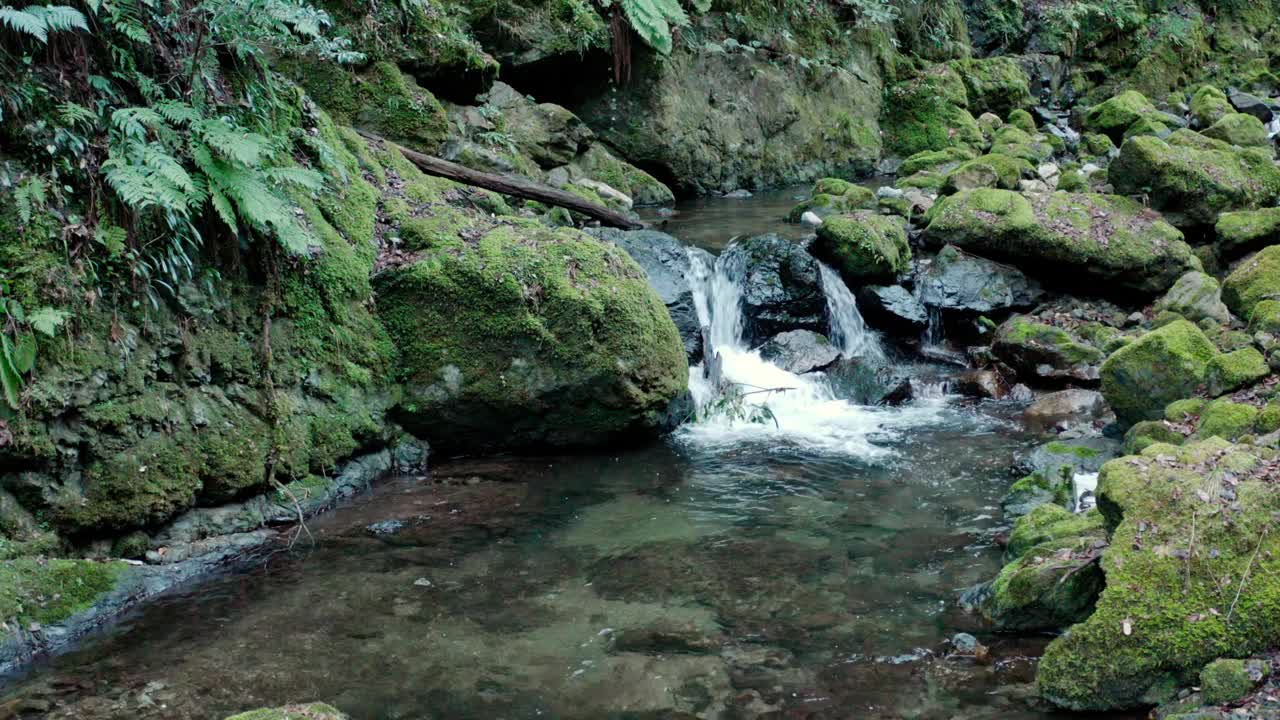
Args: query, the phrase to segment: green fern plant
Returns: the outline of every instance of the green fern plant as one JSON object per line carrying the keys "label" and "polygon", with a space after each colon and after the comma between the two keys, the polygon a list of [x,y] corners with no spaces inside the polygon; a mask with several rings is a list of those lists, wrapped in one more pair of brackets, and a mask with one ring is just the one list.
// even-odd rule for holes
{"label": "green fern plant", "polygon": [[38,347],[36,333],[52,339],[67,320],[68,314],[64,311],[48,307],[41,308],[27,316],[18,300],[0,296],[0,308],[5,318],[5,326],[0,335],[0,389],[9,408],[16,410],[21,407],[21,393],[27,377],[35,367]]}
{"label": "green fern plant", "polygon": [[33,39],[42,44],[47,43],[49,35],[56,32],[76,30],[88,31],[88,25],[85,16],[73,7],[58,5],[48,5],[44,6],[31,4],[21,9],[9,6],[0,6],[0,26],[21,36]]}

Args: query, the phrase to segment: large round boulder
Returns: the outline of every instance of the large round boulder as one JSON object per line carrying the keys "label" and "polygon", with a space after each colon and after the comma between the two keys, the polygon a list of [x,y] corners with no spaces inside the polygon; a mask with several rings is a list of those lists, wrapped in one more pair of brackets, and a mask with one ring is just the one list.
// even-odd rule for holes
{"label": "large round boulder", "polygon": [[1185,130],[1178,130],[1166,140],[1150,136],[1132,137],[1125,142],[1118,156],[1108,169],[1108,177],[1119,194],[1143,195],[1174,224],[1183,227],[1209,226],[1215,224],[1220,213],[1233,210],[1256,209],[1274,205],[1280,197],[1280,169],[1276,168],[1270,151],[1262,148],[1244,149]]}
{"label": "large round boulder", "polygon": [[755,346],[780,333],[791,330],[804,329],[825,334],[829,325],[821,270],[818,261],[799,245],[776,234],[764,234],[733,243],[719,258],[716,267],[739,285],[741,309],[744,317],[743,338],[749,346]]}
{"label": "large round boulder", "polygon": [[1137,202],[1120,196],[1061,192],[1027,196],[1001,189],[977,189],[958,193],[942,200],[931,212],[925,239],[934,244],[950,243],[992,258],[1012,261],[1024,270],[1053,279],[1055,284],[1088,287],[1091,291],[1152,296],[1170,287],[1184,272],[1201,267],[1179,231]]}
{"label": "large round boulder", "polygon": [[1280,245],[1268,247],[1241,262],[1224,281],[1222,291],[1222,299],[1234,313],[1242,318],[1250,319],[1255,307],[1262,301],[1280,299]]}
{"label": "large round boulder", "polygon": [[1010,318],[997,329],[991,348],[992,355],[1016,372],[1020,381],[1035,384],[1059,385],[1070,383],[1096,385],[1099,378],[1099,367],[1105,355],[1096,348],[1082,341],[1062,328],[1037,321],[1029,317],[1019,315]]}
{"label": "large round boulder", "polygon": [[1204,380],[1210,360],[1218,353],[1217,349],[1198,327],[1186,320],[1177,320],[1150,332],[1116,351],[1103,364],[1101,370],[1102,392],[1120,421],[1126,426],[1144,420],[1163,419],[1165,406],[1178,399],[1192,396]]}
{"label": "large round boulder", "polygon": [[916,280],[919,299],[925,305],[943,310],[974,314],[994,313],[1033,306],[1042,294],[1040,286],[1015,268],[967,253],[952,245],[946,245]]}
{"label": "large round boulder", "polygon": [[881,215],[871,211],[858,211],[850,214],[827,218],[817,232],[817,240],[813,246],[814,254],[834,267],[848,282],[856,284],[879,280],[889,280],[910,268],[911,255],[904,218],[895,216]]}
{"label": "large round boulder", "polygon": [[478,238],[431,250],[408,263],[382,272],[375,280],[380,315],[400,351],[404,396],[396,411],[402,425],[446,452],[592,445],[654,434],[672,425],[671,411],[687,393],[687,362],[679,334],[663,302],[647,283],[645,273],[622,249],[571,229],[554,231],[530,222],[496,227]]}
{"label": "large round boulder", "polygon": [[1140,92],[1130,90],[1121,93],[1089,109],[1085,114],[1083,124],[1084,129],[1089,132],[1105,134],[1118,142],[1128,128],[1140,119],[1157,113],[1155,106]]}

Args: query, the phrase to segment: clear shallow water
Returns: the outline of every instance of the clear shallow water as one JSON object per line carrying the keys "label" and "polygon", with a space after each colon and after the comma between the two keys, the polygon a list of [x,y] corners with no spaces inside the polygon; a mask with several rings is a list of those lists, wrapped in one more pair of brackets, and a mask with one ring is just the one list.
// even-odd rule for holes
{"label": "clear shallow water", "polygon": [[[939,393],[898,408],[861,407],[838,373],[796,376],[771,365],[743,345],[733,279],[702,267],[700,309],[728,383],[788,390],[751,396],[750,403],[768,403],[776,423],[747,423],[720,415],[683,428],[662,444],[617,454],[459,461],[435,466],[430,477],[396,479],[309,525],[316,543],[266,552],[220,578],[163,599],[0,693],[0,716],[10,699],[23,698],[50,718],[221,718],[239,710],[317,699],[331,702],[358,719],[475,719],[880,718],[1042,720],[1051,717],[1028,701],[1035,660],[1047,638],[994,637],[954,606],[959,590],[993,577],[999,568],[1000,499],[1011,482],[1009,461],[1034,440],[1015,423],[1016,406],[966,403]],[[859,317],[851,294],[834,288],[827,309],[852,366],[891,362]],[[948,656],[945,640],[958,631],[976,632],[992,649],[993,663]],[[717,390],[695,367],[690,389],[704,404]]]}

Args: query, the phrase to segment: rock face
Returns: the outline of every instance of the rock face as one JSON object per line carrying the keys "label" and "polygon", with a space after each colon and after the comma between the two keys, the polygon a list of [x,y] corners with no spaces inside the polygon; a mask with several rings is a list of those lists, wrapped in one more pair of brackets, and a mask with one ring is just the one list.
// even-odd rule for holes
{"label": "rock face", "polygon": [[894,84],[887,90],[883,126],[888,151],[904,157],[927,151],[936,151],[955,146],[979,146],[983,144],[982,132],[973,116],[968,110],[967,91],[958,72],[945,64],[938,64]]}
{"label": "rock face", "polygon": [[851,284],[858,285],[879,280],[890,280],[910,267],[911,252],[907,238],[905,221],[901,217],[880,215],[869,211],[860,211],[851,214],[827,218],[817,232],[817,240],[813,246],[813,254],[830,264]]}
{"label": "rock face", "polygon": [[1223,300],[1234,313],[1245,319],[1251,318],[1254,308],[1263,301],[1280,299],[1280,246],[1270,246],[1241,262],[1224,281],[1222,294]]}
{"label": "rock face", "polygon": [[834,364],[841,356],[841,350],[837,347],[825,336],[809,330],[794,330],[779,334],[760,347],[761,357],[792,373],[799,374],[827,368]]}
{"label": "rock face", "polygon": [[1078,340],[1062,329],[1021,316],[1014,316],[998,327],[992,346],[992,355],[1016,371],[1020,380],[1026,382],[1040,381],[1044,383],[1061,385],[1066,382],[1096,384],[1099,379],[1099,366],[1105,357],[1101,351]]}
{"label": "rock face", "polygon": [[406,396],[397,410],[403,424],[448,452],[501,447],[579,446],[656,432],[673,424],[668,410],[686,392],[687,368],[684,346],[665,306],[647,283],[644,271],[620,249],[573,230],[551,231],[534,222],[495,228],[478,239],[385,272],[378,279],[378,311],[401,352]]}
{"label": "rock face", "polygon": [[1190,271],[1179,278],[1172,288],[1155,305],[1156,310],[1174,312],[1195,323],[1207,318],[1218,324],[1230,323],[1230,312],[1221,299],[1221,289],[1218,281],[1211,276],[1199,271]]}
{"label": "rock face", "polygon": [[570,163],[594,139],[591,130],[577,117],[567,109],[551,103],[535,103],[508,85],[498,82],[479,100],[503,113],[504,127],[520,149],[543,168],[550,168]]}
{"label": "rock face", "polygon": [[1092,194],[1052,193],[1029,197],[1008,190],[984,189],[960,192],[941,201],[931,212],[925,238],[936,244],[950,243],[997,259],[1005,259],[1060,283],[1087,285],[1094,291],[1151,295],[1169,288],[1186,270],[1199,269],[1199,263],[1176,229],[1131,199],[1116,196]]}
{"label": "rock face", "polygon": [[999,264],[964,252],[952,245],[946,245],[916,280],[918,297],[924,305],[948,311],[979,314],[1029,308],[1041,297],[1042,293],[1038,284],[1013,267]]}
{"label": "rock face", "polygon": [[1218,353],[1217,349],[1198,327],[1185,320],[1178,320],[1148,333],[1117,351],[1106,360],[1101,369],[1103,394],[1121,422],[1128,425],[1144,420],[1155,420],[1163,417],[1165,406],[1178,399],[1191,396],[1204,380],[1209,361]]}
{"label": "rock face", "polygon": [[618,245],[644,270],[650,285],[664,303],[679,333],[690,363],[695,364],[702,360],[702,342],[701,329],[690,279],[692,271],[691,253],[701,254],[708,268],[714,264],[714,258],[706,251],[686,247],[675,238],[664,233],[649,230],[629,231],[607,228],[589,231],[595,236]]}
{"label": "rock face", "polygon": [[1246,657],[1280,642],[1280,627],[1275,622],[1276,574],[1280,567],[1280,535],[1267,531],[1280,504],[1280,486],[1275,485],[1269,450],[1212,439],[1180,447],[1156,444],[1139,455],[1115,460],[1101,468],[1097,502],[1111,531],[1110,544],[1100,562],[1107,581],[1092,616],[1049,645],[1039,665],[1037,681],[1042,696],[1061,706],[1077,710],[1102,710],[1143,705],[1150,690],[1188,680],[1207,663],[1219,657]]}
{"label": "rock face", "polygon": [[1164,141],[1154,137],[1134,137],[1125,142],[1118,157],[1108,169],[1108,177],[1119,194],[1143,194],[1176,225],[1181,227],[1212,226],[1221,212],[1261,208],[1274,205],[1280,197],[1280,171],[1275,167],[1270,152],[1262,149],[1242,149],[1180,129]]}
{"label": "rock face", "polygon": [[860,311],[870,324],[878,328],[884,328],[899,334],[917,334],[926,328],[928,323],[928,312],[922,303],[907,289],[898,285],[891,286],[862,286],[855,291]]}
{"label": "rock face", "polygon": [[797,244],[775,234],[765,234],[734,243],[720,257],[718,264],[730,277],[739,279],[742,287],[742,307],[745,318],[744,339],[753,347],[780,333],[791,330],[804,329],[822,333],[827,330],[826,303],[818,261]]}
{"label": "rock face", "polygon": [[676,180],[684,191],[703,192],[803,182],[826,175],[862,174],[872,169],[882,149],[877,119],[881,89],[879,70],[869,45],[850,44],[844,65],[820,73],[808,71],[798,65],[778,63],[748,48],[726,46],[717,50],[679,46],[667,57],[645,52],[637,53],[630,83],[573,107],[595,132],[631,162]]}

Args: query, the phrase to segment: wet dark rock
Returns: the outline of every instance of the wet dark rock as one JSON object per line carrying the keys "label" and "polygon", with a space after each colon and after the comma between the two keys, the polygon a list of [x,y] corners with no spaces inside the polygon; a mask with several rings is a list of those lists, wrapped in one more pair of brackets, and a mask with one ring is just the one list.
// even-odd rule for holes
{"label": "wet dark rock", "polygon": [[998,360],[1014,370],[1021,381],[1053,385],[1072,383],[1094,386],[1100,382],[1100,368],[1105,356],[1100,350],[1083,342],[1062,328],[1037,321],[1024,316],[1013,316],[998,328],[992,346],[992,353]]}
{"label": "wet dark rock", "polygon": [[927,328],[928,318],[926,307],[909,291],[900,285],[891,286],[863,286],[855,292],[861,314],[871,326],[896,334],[907,335],[915,335]]}
{"label": "wet dark rock", "polygon": [[917,279],[917,295],[924,305],[950,311],[973,313],[985,313],[1030,308],[1043,294],[1038,284],[1013,267],[995,262],[967,253],[952,245],[946,245]]}
{"label": "wet dark rock", "polygon": [[896,381],[880,399],[879,404],[889,406],[896,406],[904,404],[912,400],[914,396],[914,389],[910,379],[904,378]]}
{"label": "wet dark rock", "polygon": [[801,374],[830,367],[841,357],[841,350],[825,336],[809,330],[795,330],[779,334],[760,347],[761,357],[792,373]]}
{"label": "wet dark rock", "polygon": [[681,653],[688,654],[701,654],[712,653],[719,649],[720,643],[717,639],[693,628],[639,628],[620,630],[614,634],[612,647],[615,652],[631,652],[655,654]]}
{"label": "wet dark rock", "polygon": [[616,244],[628,253],[645,271],[650,284],[666,306],[679,332],[691,365],[702,360],[702,338],[690,279],[693,268],[690,253],[702,255],[708,269],[714,265],[714,258],[704,250],[687,247],[673,236],[653,230],[624,231],[611,228],[597,228],[588,231],[597,237]]}
{"label": "wet dark rock", "polygon": [[1238,112],[1254,116],[1262,122],[1267,123],[1271,121],[1276,113],[1273,105],[1267,101],[1252,94],[1237,91],[1230,94],[1227,99]]}
{"label": "wet dark rock", "polygon": [[738,278],[742,288],[741,304],[745,322],[744,337],[750,345],[756,345],[782,332],[801,329],[823,332],[827,329],[826,303],[818,261],[798,245],[776,234],[765,234],[734,243],[721,256],[718,262],[730,278]]}
{"label": "wet dark rock", "polygon": [[396,534],[405,528],[406,522],[402,520],[386,520],[371,524],[366,527],[366,532],[374,536],[387,536]]}
{"label": "wet dark rock", "polygon": [[1094,437],[1071,440],[1053,441],[1036,447],[1028,453],[1016,459],[1014,468],[1017,475],[1027,475],[1039,473],[1045,477],[1058,476],[1064,474],[1063,468],[1069,468],[1068,474],[1097,472],[1106,462],[1117,457],[1120,449],[1120,443],[1112,439],[1100,437]]}
{"label": "wet dark rock", "polygon": [[950,386],[951,390],[960,394],[978,398],[1001,399],[1006,393],[1006,386],[998,373],[992,370],[972,370],[961,373],[952,379]]}

